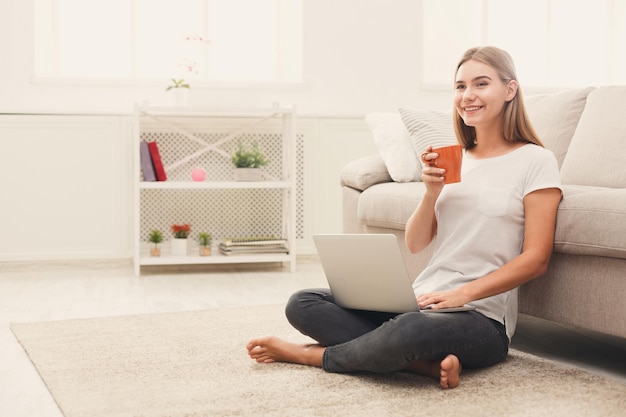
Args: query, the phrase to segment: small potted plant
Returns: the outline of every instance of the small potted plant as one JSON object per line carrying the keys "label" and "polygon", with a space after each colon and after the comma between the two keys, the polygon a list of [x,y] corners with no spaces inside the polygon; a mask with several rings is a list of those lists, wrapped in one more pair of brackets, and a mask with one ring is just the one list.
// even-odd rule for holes
{"label": "small potted plant", "polygon": [[172,99],[172,105],[179,107],[183,107],[187,105],[189,91],[190,85],[183,80],[185,79],[178,79],[172,78],[172,84],[167,87],[166,91],[170,92]]}
{"label": "small potted plant", "polygon": [[187,253],[187,239],[189,235],[191,228],[191,224],[185,224],[179,225],[175,224],[170,227],[174,236],[174,237],[171,241],[171,254],[174,256],[185,256]]}
{"label": "small potted plant", "polygon": [[170,91],[171,89],[184,88],[189,89],[190,85],[187,83],[185,83],[184,79],[178,79],[172,78],[172,85],[168,86],[165,91]]}
{"label": "small potted plant", "polygon": [[268,164],[269,161],[259,147],[257,142],[254,142],[250,148],[245,148],[240,141],[238,147],[231,159],[236,168],[235,171],[235,179],[242,181],[257,181],[261,179],[261,175],[260,168]]}
{"label": "small potted plant", "polygon": [[150,256],[157,257],[159,257],[161,252],[160,249],[159,245],[163,240],[163,236],[161,231],[155,229],[150,232],[148,239],[152,244],[153,242],[154,246],[150,248]]}
{"label": "small potted plant", "polygon": [[198,233],[199,251],[200,256],[210,256],[211,254],[212,237],[210,233],[204,232]]}

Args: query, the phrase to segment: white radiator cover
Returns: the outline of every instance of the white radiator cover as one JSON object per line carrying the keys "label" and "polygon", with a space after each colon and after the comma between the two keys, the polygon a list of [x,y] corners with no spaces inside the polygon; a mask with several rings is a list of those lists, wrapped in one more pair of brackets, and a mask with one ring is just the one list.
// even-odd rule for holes
{"label": "white radiator cover", "polygon": [[[142,238],[155,228],[166,232],[167,238],[170,225],[188,223],[192,225],[191,237],[202,231],[211,233],[215,241],[227,237],[240,237],[245,229],[244,234],[251,236],[262,236],[271,235],[282,237],[282,207],[279,189],[197,190],[144,190],[140,191],[142,204],[140,234]],[[274,131],[244,133],[235,140],[222,145],[219,149],[231,156],[240,141],[247,147],[256,142],[269,161],[267,165],[261,168],[263,174],[271,178],[280,178],[282,162],[281,134]],[[203,168],[206,173],[206,181],[232,181],[234,177],[234,166],[230,160],[215,152],[207,152],[167,173],[169,181],[191,181],[190,174],[194,168]],[[197,151],[199,145],[175,133],[159,131],[141,133],[141,140],[156,141],[165,166]],[[296,134],[297,174],[296,238],[300,240],[304,239],[304,148],[304,133]],[[195,136],[204,140],[208,144],[215,143],[227,136],[230,132],[201,133],[194,132]]]}

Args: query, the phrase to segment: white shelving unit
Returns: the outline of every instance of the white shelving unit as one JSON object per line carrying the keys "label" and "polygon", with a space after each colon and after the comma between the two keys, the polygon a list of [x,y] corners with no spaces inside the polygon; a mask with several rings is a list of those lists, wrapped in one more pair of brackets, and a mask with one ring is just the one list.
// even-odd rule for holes
{"label": "white shelving unit", "polygon": [[[137,107],[134,113],[134,267],[136,276],[140,274],[141,266],[156,265],[215,264],[289,262],[291,271],[296,271],[296,164],[295,133],[296,113],[294,108],[222,109]],[[270,235],[287,239],[290,251],[286,254],[221,255],[216,245],[223,238]],[[234,181],[234,166],[230,159],[239,142],[249,145],[256,142],[271,162],[263,168],[263,180],[252,182]],[[141,169],[139,146],[141,140],[156,141],[167,176],[167,181],[143,181]],[[169,251],[170,225],[191,223],[187,256],[170,256]],[[198,232],[210,232],[214,238],[212,256],[199,256],[196,237]],[[152,229],[162,230],[161,257],[150,257],[148,235]],[[203,168],[207,173],[205,181],[193,182],[190,173],[195,168]]]}

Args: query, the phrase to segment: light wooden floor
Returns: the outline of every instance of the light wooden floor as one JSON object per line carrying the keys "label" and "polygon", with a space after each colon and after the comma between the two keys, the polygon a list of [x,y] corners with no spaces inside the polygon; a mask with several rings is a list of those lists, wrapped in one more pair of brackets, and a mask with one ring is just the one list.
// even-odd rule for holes
{"label": "light wooden floor", "polygon": [[[291,293],[302,288],[327,286],[320,264],[315,257],[303,257],[298,260],[297,272],[293,273],[279,265],[232,266],[187,268],[181,271],[174,268],[151,270],[144,269],[141,277],[134,277],[131,264],[127,261],[94,263],[89,262],[22,264],[0,263],[0,416],[15,417],[60,417],[61,414],[35,369],[9,329],[9,322],[26,322],[193,310],[212,308],[284,303]],[[513,343],[514,348],[567,363],[626,382],[626,340],[579,332],[569,328],[522,316]]]}

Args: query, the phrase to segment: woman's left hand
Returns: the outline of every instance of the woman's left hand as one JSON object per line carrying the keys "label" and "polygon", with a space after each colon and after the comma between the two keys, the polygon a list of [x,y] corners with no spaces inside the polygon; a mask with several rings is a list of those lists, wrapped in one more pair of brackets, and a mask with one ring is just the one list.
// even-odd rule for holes
{"label": "woman's left hand", "polygon": [[473,300],[471,300],[460,291],[457,289],[452,290],[442,291],[427,294],[423,294],[417,297],[417,301],[420,308],[425,308],[429,306],[432,309],[450,308],[463,306]]}

